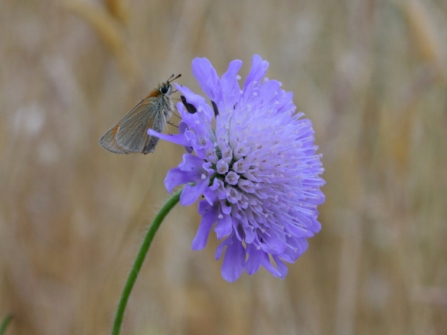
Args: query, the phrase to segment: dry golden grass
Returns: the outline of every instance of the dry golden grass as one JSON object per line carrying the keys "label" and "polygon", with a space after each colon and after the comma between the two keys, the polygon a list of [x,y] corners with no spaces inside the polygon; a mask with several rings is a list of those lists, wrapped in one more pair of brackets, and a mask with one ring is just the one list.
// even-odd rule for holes
{"label": "dry golden grass", "polygon": [[195,207],[174,209],[162,226],[132,294],[123,329],[123,335],[202,334],[310,334],[445,334],[447,330],[447,93],[446,68],[447,4],[446,0],[380,1],[275,1],[265,0],[223,1],[187,0],[182,2],[154,0],[98,1],[0,1],[0,316],[15,314],[6,335],[108,334],[119,295],[147,225],[168,196],[162,182],[168,169],[177,164],[183,149],[161,142],[154,155],[111,155],[96,143],[101,134],[160,82],[173,73],[183,73],[179,82],[199,91],[189,68],[193,57],[207,56],[221,74],[231,59],[244,60],[243,76],[247,73],[252,55],[258,53],[270,62],[269,77],[281,80],[285,89],[294,92],[296,105],[313,121],[325,168],[327,202],[320,209],[323,231],[311,240],[308,252],[292,266],[284,282],[263,271],[229,285],[220,276],[220,264],[213,257],[217,242],[213,238],[206,249],[199,252],[189,249],[199,221]]}

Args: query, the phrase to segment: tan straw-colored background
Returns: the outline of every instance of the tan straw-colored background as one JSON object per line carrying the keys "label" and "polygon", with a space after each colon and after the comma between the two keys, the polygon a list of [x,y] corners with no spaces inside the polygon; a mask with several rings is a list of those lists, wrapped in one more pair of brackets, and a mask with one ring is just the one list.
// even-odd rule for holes
{"label": "tan straw-colored background", "polygon": [[0,0],[0,318],[12,312],[15,317],[5,335],[108,334],[121,290],[147,226],[168,196],[163,184],[165,173],[179,162],[184,149],[169,143],[160,143],[154,155],[113,155],[96,144],[100,135],[159,83],[174,73],[183,75],[178,82],[200,92],[190,71],[193,57],[208,57],[221,75],[231,59],[243,59],[242,78],[247,74],[252,55],[257,53],[270,62],[269,78],[281,80],[285,89],[294,92],[296,105],[313,121],[318,146],[323,154],[326,202],[321,208],[322,232],[310,241],[309,250],[294,264],[285,280],[276,279],[264,270],[230,284],[220,277],[221,262],[213,260],[217,241],[213,235],[205,251],[192,251],[190,246],[199,221],[195,206],[174,208],[160,229],[132,294],[124,322],[123,335],[208,334],[226,335],[317,334],[351,335],[358,334],[447,334],[447,0],[294,0],[284,1],[262,0],[183,0]]}

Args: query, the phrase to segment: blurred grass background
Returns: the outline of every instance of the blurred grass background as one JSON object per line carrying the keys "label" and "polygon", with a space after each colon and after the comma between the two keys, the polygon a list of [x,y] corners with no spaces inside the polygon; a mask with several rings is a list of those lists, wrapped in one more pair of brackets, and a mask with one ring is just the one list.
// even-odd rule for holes
{"label": "blurred grass background", "polygon": [[108,334],[121,290],[148,224],[168,196],[162,183],[167,170],[179,163],[183,149],[169,143],[160,143],[155,154],[119,156],[107,152],[96,143],[99,137],[154,87],[173,73],[183,73],[179,83],[200,91],[190,71],[193,57],[208,57],[221,75],[232,58],[244,60],[243,77],[248,72],[252,55],[257,53],[270,62],[269,77],[282,81],[285,90],[294,92],[296,104],[313,122],[325,167],[327,201],[321,208],[322,232],[310,241],[309,251],[290,268],[290,275],[282,282],[263,270],[251,277],[245,275],[233,285],[220,278],[220,263],[213,258],[217,241],[213,237],[205,250],[198,252],[189,249],[199,221],[195,206],[174,209],[163,224],[137,282],[125,317],[123,334],[313,334],[447,334],[447,49],[447,0],[337,0],[292,1],[252,0],[236,1],[98,0],[94,1],[2,0],[0,4],[0,317],[12,312],[15,316],[6,334]]}

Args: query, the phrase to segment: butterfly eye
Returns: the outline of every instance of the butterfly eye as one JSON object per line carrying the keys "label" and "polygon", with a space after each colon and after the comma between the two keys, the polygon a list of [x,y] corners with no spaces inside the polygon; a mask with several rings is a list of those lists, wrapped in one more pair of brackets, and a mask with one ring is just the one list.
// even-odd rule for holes
{"label": "butterfly eye", "polygon": [[161,87],[161,93],[165,94],[168,93],[170,86],[171,85],[165,85]]}

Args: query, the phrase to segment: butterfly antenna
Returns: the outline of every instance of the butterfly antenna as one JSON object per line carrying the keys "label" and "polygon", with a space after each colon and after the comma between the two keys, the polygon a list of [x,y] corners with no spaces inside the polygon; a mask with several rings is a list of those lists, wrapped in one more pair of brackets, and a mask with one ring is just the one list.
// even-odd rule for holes
{"label": "butterfly antenna", "polygon": [[181,74],[178,75],[174,77],[174,74],[172,75],[171,76],[168,80],[170,82],[171,82],[181,77]]}

